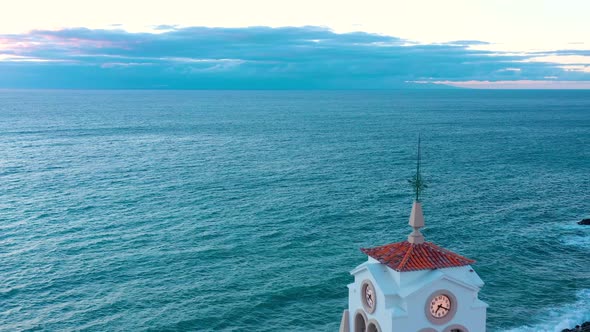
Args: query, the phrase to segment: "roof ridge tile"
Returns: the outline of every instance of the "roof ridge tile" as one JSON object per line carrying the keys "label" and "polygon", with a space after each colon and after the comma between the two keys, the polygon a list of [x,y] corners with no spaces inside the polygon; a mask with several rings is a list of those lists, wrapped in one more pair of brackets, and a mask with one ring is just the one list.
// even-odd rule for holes
{"label": "roof ridge tile", "polygon": [[361,248],[362,252],[393,269],[400,272],[463,266],[474,263],[475,261],[438,246],[431,242],[426,242],[419,244],[410,243],[407,241],[403,241],[370,248]]}

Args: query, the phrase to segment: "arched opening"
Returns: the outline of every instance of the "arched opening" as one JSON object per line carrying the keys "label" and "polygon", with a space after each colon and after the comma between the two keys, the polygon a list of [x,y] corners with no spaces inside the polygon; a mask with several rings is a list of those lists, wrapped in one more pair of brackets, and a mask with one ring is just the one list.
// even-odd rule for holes
{"label": "arched opening", "polygon": [[465,327],[461,325],[455,324],[448,327],[443,331],[446,332],[469,332],[469,330]]}
{"label": "arched opening", "polygon": [[377,326],[373,323],[371,323],[373,322],[369,323],[367,330],[367,332],[380,332],[380,331]]}
{"label": "arched opening", "polygon": [[366,332],[366,323],[365,319],[361,313],[357,313],[355,317],[354,325],[354,332]]}

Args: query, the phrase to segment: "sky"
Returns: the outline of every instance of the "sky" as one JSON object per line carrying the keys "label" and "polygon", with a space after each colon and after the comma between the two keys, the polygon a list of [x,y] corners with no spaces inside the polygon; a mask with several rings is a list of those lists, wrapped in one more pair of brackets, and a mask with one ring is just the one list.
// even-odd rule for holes
{"label": "sky", "polygon": [[18,0],[0,4],[0,88],[147,89],[343,89],[438,88],[450,87],[494,89],[503,88],[590,89],[590,0],[485,0],[412,1],[252,0],[163,1],[107,0]]}

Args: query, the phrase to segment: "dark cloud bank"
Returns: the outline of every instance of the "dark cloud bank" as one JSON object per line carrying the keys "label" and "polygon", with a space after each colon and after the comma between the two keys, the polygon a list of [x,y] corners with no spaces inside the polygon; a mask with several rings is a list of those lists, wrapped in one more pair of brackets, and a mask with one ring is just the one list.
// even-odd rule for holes
{"label": "dark cloud bank", "polygon": [[[149,89],[156,88],[179,89],[380,89],[435,86],[411,82],[420,81],[514,80],[542,80],[548,77],[561,80],[590,80],[589,73],[565,71],[556,64],[522,61],[537,55],[511,55],[472,50],[470,46],[482,43],[477,41],[459,41],[435,45],[420,45],[393,37],[364,33],[337,34],[328,29],[316,27],[286,28],[253,27],[245,28],[208,28],[202,27],[180,28],[160,26],[160,33],[132,33],[120,30],[93,30],[81,28],[52,31],[35,31],[19,35],[0,35],[0,88],[112,88]],[[575,51],[561,51],[554,54],[580,54]]]}

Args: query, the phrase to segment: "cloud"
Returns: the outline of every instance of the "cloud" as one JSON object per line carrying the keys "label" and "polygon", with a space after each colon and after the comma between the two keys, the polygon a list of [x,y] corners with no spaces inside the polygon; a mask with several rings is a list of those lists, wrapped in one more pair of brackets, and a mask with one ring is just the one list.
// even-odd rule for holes
{"label": "cloud", "polygon": [[590,66],[588,65],[565,65],[559,67],[563,69],[566,71],[583,72],[586,73],[590,73]]}
{"label": "cloud", "polygon": [[60,60],[55,60],[38,58],[26,56],[17,55],[13,54],[1,54],[0,52],[0,62],[53,62],[57,62]]}
{"label": "cloud", "polygon": [[564,81],[542,80],[516,80],[512,81],[443,81],[429,82],[434,84],[458,87],[462,88],[481,89],[568,89],[566,90],[575,89],[590,89],[590,81]]}
{"label": "cloud", "polygon": [[564,55],[566,54],[555,54],[553,55],[536,56],[525,60],[527,62],[538,62],[553,63],[575,65],[586,64],[590,64],[590,55],[570,54]]}
{"label": "cloud", "polygon": [[459,41],[442,44],[419,44],[389,36],[360,32],[339,34],[322,27],[286,27],[280,28],[260,27],[234,28],[178,27],[170,25],[156,26],[153,33],[134,33],[121,30],[66,29],[53,31],[38,30],[25,34],[0,35],[0,88],[134,88],[221,89],[344,89],[359,88],[372,89],[412,87],[424,83],[490,81],[542,81],[554,76],[556,81],[590,81],[590,75],[586,68],[567,66],[557,60],[586,59],[587,53],[569,50],[552,53],[518,54],[501,53],[472,49],[473,45],[486,44],[479,41]]}
{"label": "cloud", "polygon": [[498,70],[501,72],[506,71],[519,72],[523,71],[520,68],[510,67],[506,68],[505,68]]}
{"label": "cloud", "polygon": [[450,45],[469,46],[473,46],[490,45],[490,43],[482,41],[474,40],[456,40],[458,41],[453,41],[445,43],[444,44]]}

